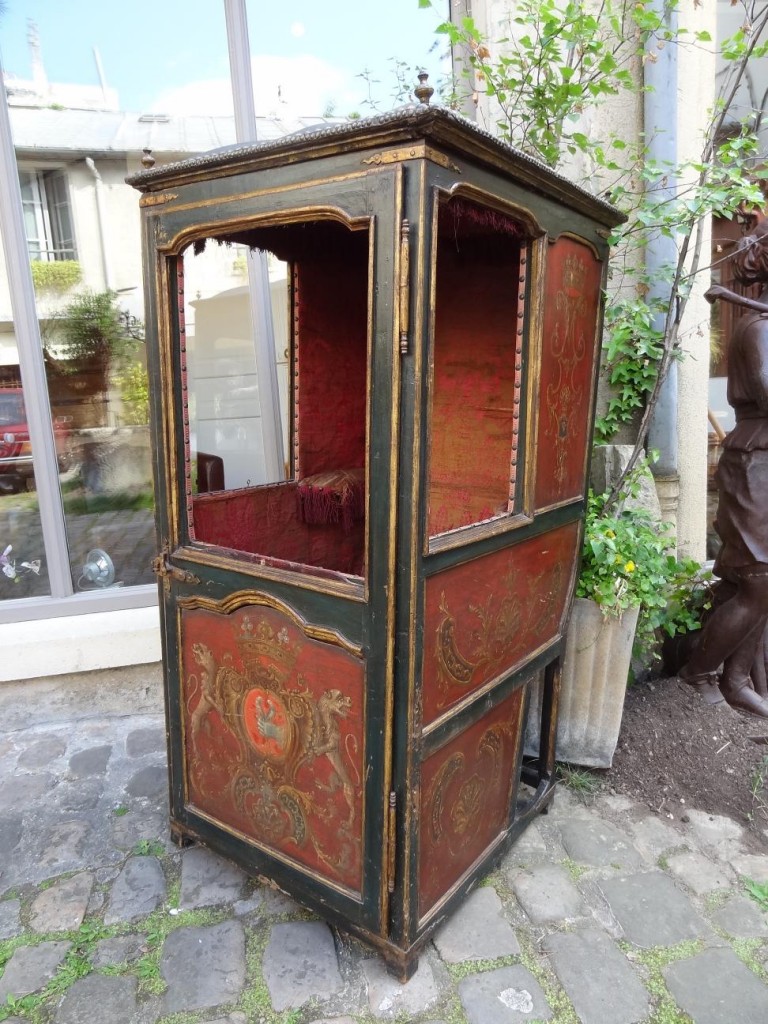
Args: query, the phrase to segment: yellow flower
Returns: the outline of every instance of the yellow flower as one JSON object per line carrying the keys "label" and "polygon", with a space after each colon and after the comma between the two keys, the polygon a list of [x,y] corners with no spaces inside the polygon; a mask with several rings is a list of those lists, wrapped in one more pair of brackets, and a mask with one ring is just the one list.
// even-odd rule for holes
{"label": "yellow flower", "polygon": [[613,530],[608,529],[605,534],[608,539],[613,539],[615,538],[615,534]]}
{"label": "yellow flower", "polygon": [[636,569],[635,564],[631,559],[625,563],[624,570],[628,573],[632,573]]}

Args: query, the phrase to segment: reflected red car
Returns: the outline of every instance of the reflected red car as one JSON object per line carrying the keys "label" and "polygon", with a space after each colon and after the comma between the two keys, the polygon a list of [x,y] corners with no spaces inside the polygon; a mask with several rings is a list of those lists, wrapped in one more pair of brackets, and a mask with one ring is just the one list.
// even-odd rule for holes
{"label": "reflected red car", "polygon": [[[30,487],[34,479],[32,449],[21,387],[0,387],[0,482],[2,491],[15,490],[25,486]],[[54,418],[53,424],[59,470],[63,471],[69,467],[71,460],[70,435],[67,425],[67,418],[59,416]]]}

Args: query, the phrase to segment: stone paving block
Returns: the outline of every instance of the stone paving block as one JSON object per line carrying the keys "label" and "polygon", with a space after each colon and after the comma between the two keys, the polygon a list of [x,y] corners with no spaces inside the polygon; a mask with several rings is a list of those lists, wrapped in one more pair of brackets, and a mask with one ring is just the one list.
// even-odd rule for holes
{"label": "stone paving block", "polygon": [[21,946],[17,948],[6,965],[4,974],[0,980],[0,1007],[4,1004],[9,995],[18,998],[40,991],[54,975],[59,965],[64,959],[72,944],[66,941],[43,942],[36,946]]}
{"label": "stone paving block", "polygon": [[0,857],[4,858],[10,855],[13,850],[18,846],[22,836],[22,816],[4,815],[0,819]]}
{"label": "stone paving block", "polygon": [[670,872],[700,896],[715,890],[728,889],[736,880],[729,866],[716,864],[702,854],[693,852],[685,852],[669,856],[667,861]]}
{"label": "stone paving block", "polygon": [[149,856],[137,856],[128,859],[113,885],[110,896],[109,906],[104,918],[106,924],[110,925],[119,922],[133,920],[151,913],[166,896],[166,884],[161,865],[157,858]]}
{"label": "stone paving block", "polygon": [[532,822],[525,830],[512,846],[502,862],[504,866],[526,866],[537,863],[546,858],[547,854],[547,845],[537,822]]}
{"label": "stone paving block", "polygon": [[41,797],[52,792],[57,782],[52,775],[47,773],[33,775],[17,775],[0,783],[0,812],[27,807]]}
{"label": "stone paving block", "polygon": [[624,871],[641,865],[640,855],[630,844],[629,837],[609,822],[598,818],[590,819],[577,819],[565,820],[559,824],[564,846],[569,857],[575,862],[595,867],[615,867]]}
{"label": "stone paving block", "polygon": [[91,959],[94,968],[99,969],[110,966],[115,966],[132,961],[141,957],[145,951],[145,938],[144,934],[120,936],[101,940],[97,943]]}
{"label": "stone paving block", "polygon": [[208,1020],[200,1023],[203,1024],[248,1024],[248,1020],[246,1014],[236,1011],[224,1017],[218,1017],[214,1020]]}
{"label": "stone paving block", "polygon": [[756,902],[746,897],[737,895],[732,898],[724,905],[713,912],[712,918],[716,925],[732,936],[738,938],[758,938],[768,936],[768,914],[760,909]]}
{"label": "stone paving block", "polygon": [[547,864],[524,873],[519,873],[513,877],[512,883],[516,896],[529,918],[536,924],[552,923],[580,916],[586,912],[586,906],[579,892],[566,869],[558,865]]}
{"label": "stone paving block", "polygon": [[301,906],[285,893],[266,885],[261,891],[262,895],[262,905],[265,914],[272,916],[283,916],[297,914],[302,911]]}
{"label": "stone paving block", "polygon": [[42,875],[38,872],[30,872],[31,878],[50,876],[87,866],[83,854],[87,842],[92,832],[92,826],[85,820],[73,820],[48,828],[40,838],[38,866],[43,869]]}
{"label": "stone paving block", "polygon": [[459,995],[469,1024],[527,1024],[530,1020],[543,1021],[550,1020],[553,1014],[542,989],[531,972],[520,964],[466,977],[459,984]]}
{"label": "stone paving block", "polygon": [[600,813],[603,808],[618,814],[624,814],[632,809],[635,805],[634,801],[622,794],[614,793],[608,793],[598,797],[595,802],[595,809]]}
{"label": "stone paving block", "polygon": [[30,914],[30,924],[33,930],[40,933],[75,930],[81,925],[87,909],[95,878],[91,872],[83,872],[57,883],[37,896],[32,903]]}
{"label": "stone paving block", "polygon": [[66,812],[81,812],[93,809],[97,806],[103,793],[103,781],[99,779],[83,779],[72,782],[68,781],[60,783],[54,794],[55,806]]}
{"label": "stone paving block", "polygon": [[371,1011],[377,1019],[391,1020],[397,1017],[410,1019],[424,1012],[437,1001],[439,995],[430,963],[427,957],[422,955],[417,970],[407,982],[401,983],[389,973],[383,961],[379,959],[369,959],[362,962],[362,969],[367,982],[368,1000]]}
{"label": "stone paving block", "polygon": [[730,948],[709,949],[690,959],[678,961],[664,968],[663,973],[668,987],[677,1004],[698,1024],[764,1024],[768,1019],[768,986],[746,967]]}
{"label": "stone paving block", "polygon": [[[355,1020],[351,1017],[346,1016],[342,1017],[329,1017],[319,1018],[309,1023],[311,1024],[356,1024]],[[435,1022],[431,1023],[435,1024]]]}
{"label": "stone paving block", "polygon": [[144,812],[136,810],[132,810],[122,815],[112,815],[109,827],[112,844],[119,849],[126,851],[133,849],[139,840],[153,840],[168,834],[168,815],[157,811]]}
{"label": "stone paving block", "polygon": [[151,753],[166,753],[167,747],[165,728],[161,727],[152,727],[131,730],[126,737],[126,752],[129,757],[134,758]]}
{"label": "stone paving block", "polygon": [[270,995],[273,1007],[277,1011],[301,1007],[311,999],[327,999],[342,986],[333,936],[328,926],[321,922],[290,922],[273,925],[264,955],[262,970]]}
{"label": "stone paving block", "polygon": [[655,815],[649,815],[639,821],[630,823],[630,827],[637,849],[651,860],[655,862],[660,855],[683,844],[684,838],[675,828]]}
{"label": "stone paving block", "polygon": [[0,940],[11,938],[22,933],[23,928],[20,922],[20,902],[17,898],[0,902]]}
{"label": "stone paving block", "polygon": [[137,990],[138,980],[134,977],[123,977],[92,974],[78,980],[67,990],[54,1017],[55,1024],[93,1024],[96,1020],[111,1024],[132,1024],[137,1008]]}
{"label": "stone paving block", "polygon": [[17,762],[18,766],[27,769],[33,769],[45,767],[65,753],[67,746],[65,741],[59,736],[46,736],[28,744],[19,756]]}
{"label": "stone paving block", "polygon": [[749,854],[735,857],[731,862],[734,869],[738,874],[751,879],[761,884],[768,884],[768,855],[759,855]]}
{"label": "stone paving block", "polygon": [[628,960],[607,935],[595,929],[585,929],[580,932],[551,934],[544,941],[544,949],[549,953],[555,972],[569,997],[582,1024],[636,1024],[646,1018],[650,1010],[648,993]]}
{"label": "stone paving block", "polygon": [[442,958],[451,964],[471,960],[494,959],[504,956],[520,954],[520,947],[513,928],[504,917],[502,903],[492,886],[484,886],[473,892],[434,936],[434,942]]}
{"label": "stone paving block", "polygon": [[715,848],[725,842],[741,841],[745,829],[729,817],[709,814],[692,808],[687,814],[689,820],[688,826],[702,845]]}
{"label": "stone paving block", "polygon": [[168,791],[168,775],[166,766],[150,765],[139,770],[132,775],[126,786],[126,794],[135,797],[156,800],[161,797],[166,798]]}
{"label": "stone paving block", "polygon": [[599,886],[627,939],[638,946],[645,947],[660,945],[671,945],[708,934],[708,927],[693,907],[687,896],[675,886],[673,880],[660,871],[630,876],[618,876],[601,880]]}
{"label": "stone paving block", "polygon": [[245,984],[245,936],[240,922],[226,921],[217,925],[201,927],[182,927],[170,934],[163,945],[160,968],[168,987],[163,999],[163,1009],[166,1014],[190,1010],[203,1009],[238,1001]]}
{"label": "stone paving block", "polygon": [[182,860],[180,906],[184,910],[236,901],[241,896],[246,879],[246,875],[240,868],[213,852],[203,847],[194,847],[185,851]]}
{"label": "stone paving block", "polygon": [[246,899],[238,900],[233,904],[233,911],[236,916],[243,917],[253,913],[263,906],[263,895],[259,890]]}
{"label": "stone paving block", "polygon": [[112,744],[93,747],[76,753],[69,759],[69,769],[72,774],[78,777],[87,777],[97,775],[103,775],[106,771],[112,751]]}

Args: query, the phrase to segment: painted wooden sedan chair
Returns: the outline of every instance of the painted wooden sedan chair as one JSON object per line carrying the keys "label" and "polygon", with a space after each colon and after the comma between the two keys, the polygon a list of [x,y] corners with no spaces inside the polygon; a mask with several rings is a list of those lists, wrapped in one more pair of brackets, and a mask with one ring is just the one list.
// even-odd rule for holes
{"label": "painted wooden sedan chair", "polygon": [[[128,180],[142,193],[158,530],[169,748],[172,834],[179,843],[199,840],[371,944],[403,980],[415,969],[419,947],[552,797],[560,660],[577,569],[592,423],[608,230],[620,221],[617,211],[447,110],[420,105],[375,118],[220,151],[141,172]],[[275,314],[287,327],[277,347],[286,361],[285,417],[289,456],[283,479],[259,482],[258,456],[241,466],[259,390],[234,353],[223,297],[197,301],[196,263],[207,243],[261,250],[285,264],[287,281]],[[197,470],[198,444],[207,459],[222,458],[226,489],[211,490]],[[541,716],[540,742],[534,756],[523,757],[527,716]]]}

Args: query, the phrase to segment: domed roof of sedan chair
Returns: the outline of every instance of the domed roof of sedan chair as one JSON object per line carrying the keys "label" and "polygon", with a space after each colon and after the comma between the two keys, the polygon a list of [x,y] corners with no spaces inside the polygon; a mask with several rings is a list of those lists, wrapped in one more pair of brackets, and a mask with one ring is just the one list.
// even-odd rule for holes
{"label": "domed roof of sedan chair", "polygon": [[[626,219],[615,207],[564,177],[541,162],[493,136],[463,116],[445,108],[414,103],[375,117],[318,125],[275,139],[262,142],[240,143],[215,149],[187,159],[146,169],[126,178],[127,183],[146,193],[220,175],[231,175],[317,159],[338,154],[396,145],[403,146],[432,143],[444,151],[513,176],[519,182],[590,216],[611,228]],[[401,159],[422,155],[415,148],[413,153],[403,152]]]}

